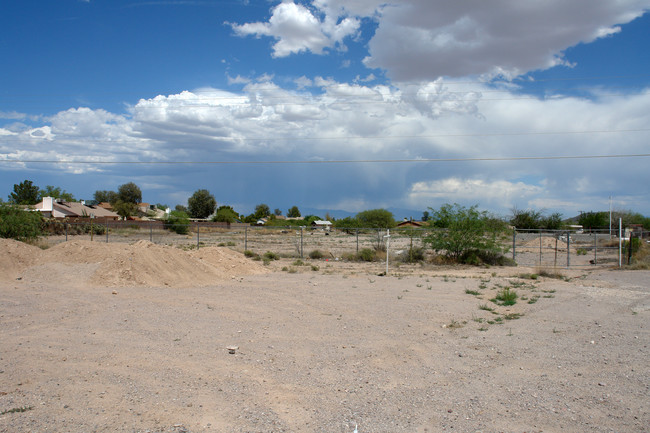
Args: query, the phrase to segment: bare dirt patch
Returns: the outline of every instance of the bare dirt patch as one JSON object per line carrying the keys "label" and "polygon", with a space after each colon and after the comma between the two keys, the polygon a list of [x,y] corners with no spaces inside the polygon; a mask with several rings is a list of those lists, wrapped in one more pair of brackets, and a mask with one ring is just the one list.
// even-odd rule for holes
{"label": "bare dirt patch", "polygon": [[[389,276],[377,276],[385,268],[380,262],[364,265],[340,261],[305,261],[304,265],[286,259],[263,266],[223,247],[188,251],[141,242],[131,246],[80,242],[43,250],[3,240],[0,268],[0,432],[33,431],[110,432],[352,432],[357,424],[359,432],[521,431],[645,432],[649,424],[650,291],[647,271],[562,271],[567,279],[521,278],[535,270],[515,268],[445,268],[413,266],[390,267]],[[489,300],[507,286],[518,293],[517,304],[503,307]]]}

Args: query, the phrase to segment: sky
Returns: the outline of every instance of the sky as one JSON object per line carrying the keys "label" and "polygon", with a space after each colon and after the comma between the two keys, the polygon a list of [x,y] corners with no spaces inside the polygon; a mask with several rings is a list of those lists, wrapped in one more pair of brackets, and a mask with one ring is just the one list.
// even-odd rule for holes
{"label": "sky", "polygon": [[130,181],[141,187],[144,202],[183,206],[197,189],[208,189],[219,203],[247,215],[261,202],[284,213],[292,207],[355,212],[379,208],[408,210],[394,217],[420,217],[422,212],[449,203],[473,206],[507,218],[515,210],[531,209],[570,217],[588,211],[631,210],[650,216],[650,55],[650,0],[546,0],[493,0],[489,2],[428,0],[203,0],[25,0],[0,4],[0,197],[6,201],[14,185],[28,179],[40,187],[55,185],[81,199],[91,199],[96,190],[113,190]]}

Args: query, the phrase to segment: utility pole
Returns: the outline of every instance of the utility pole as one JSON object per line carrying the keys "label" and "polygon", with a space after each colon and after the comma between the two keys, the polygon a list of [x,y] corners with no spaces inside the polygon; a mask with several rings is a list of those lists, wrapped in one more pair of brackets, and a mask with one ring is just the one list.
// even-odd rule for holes
{"label": "utility pole", "polygon": [[612,198],[613,197],[609,196],[609,232],[610,238],[611,240],[612,230]]}

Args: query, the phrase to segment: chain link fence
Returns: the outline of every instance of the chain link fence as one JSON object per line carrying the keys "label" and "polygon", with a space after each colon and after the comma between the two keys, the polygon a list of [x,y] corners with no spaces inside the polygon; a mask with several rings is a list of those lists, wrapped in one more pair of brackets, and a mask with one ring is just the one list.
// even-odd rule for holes
{"label": "chain link fence", "polygon": [[[343,258],[358,254],[362,249],[385,250],[388,240],[391,257],[399,258],[416,249],[425,249],[424,239],[432,229],[426,228],[371,229],[367,228],[319,228],[290,226],[282,227],[251,226],[244,224],[236,224],[194,222],[184,227],[169,227],[158,221],[121,221],[99,222],[86,221],[82,222],[55,222],[48,227],[47,243],[52,245],[74,239],[81,239],[102,242],[116,242],[131,243],[142,241],[191,249],[212,246],[227,247],[240,252],[248,251],[258,254],[272,252],[285,257],[305,258],[317,251],[325,258]],[[527,266],[568,268],[602,266],[616,266],[620,263],[627,263],[626,242],[608,231],[593,231],[589,233],[580,233],[568,231],[535,231],[514,229],[512,233],[512,242],[504,242],[504,250],[518,265]],[[641,240],[649,238],[650,232],[642,232],[634,234]]]}

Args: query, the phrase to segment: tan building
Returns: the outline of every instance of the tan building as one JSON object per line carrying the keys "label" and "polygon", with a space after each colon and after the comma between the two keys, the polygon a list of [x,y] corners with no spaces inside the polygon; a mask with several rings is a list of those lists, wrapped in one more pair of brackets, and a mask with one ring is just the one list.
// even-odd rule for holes
{"label": "tan building", "polygon": [[41,212],[44,217],[49,218],[67,218],[71,219],[78,218],[94,218],[100,220],[117,220],[121,217],[116,213],[99,206],[88,206],[81,202],[68,202],[50,197],[44,197],[42,201],[34,206],[34,210]]}

